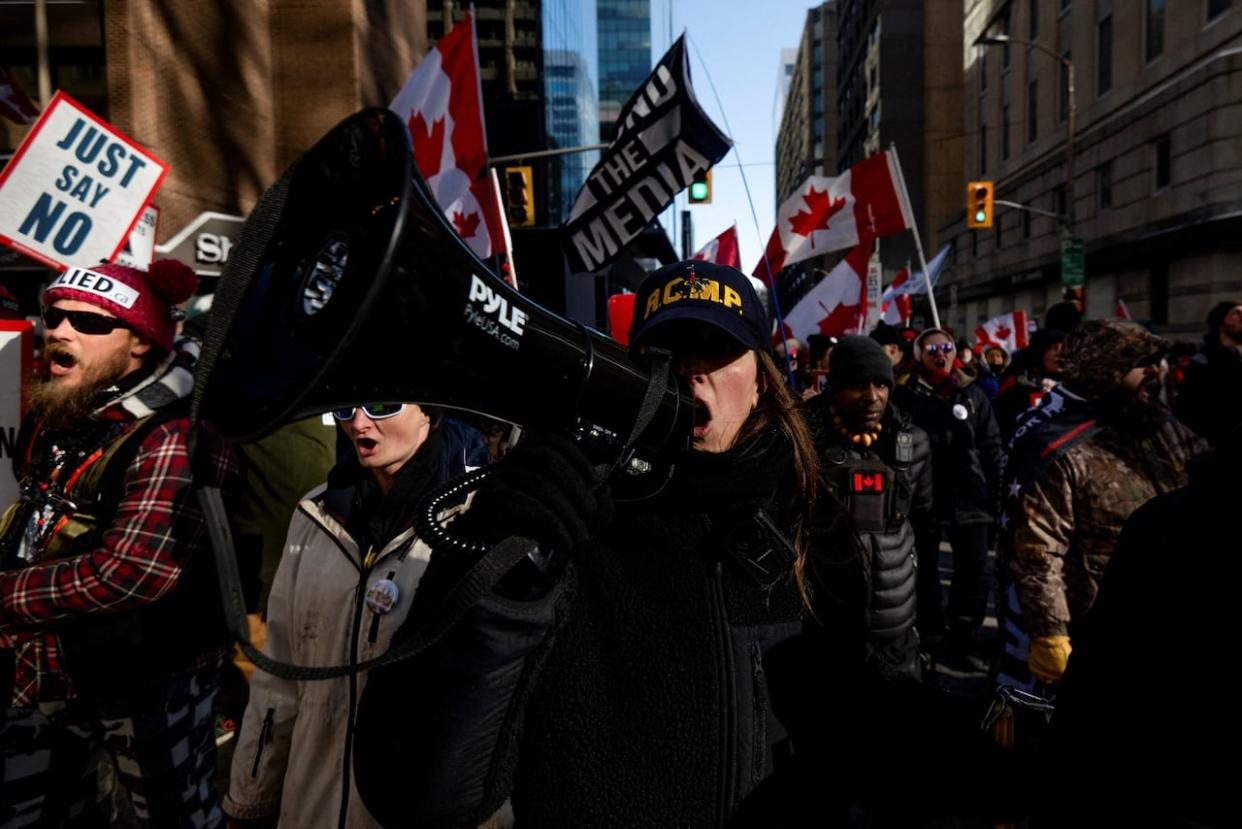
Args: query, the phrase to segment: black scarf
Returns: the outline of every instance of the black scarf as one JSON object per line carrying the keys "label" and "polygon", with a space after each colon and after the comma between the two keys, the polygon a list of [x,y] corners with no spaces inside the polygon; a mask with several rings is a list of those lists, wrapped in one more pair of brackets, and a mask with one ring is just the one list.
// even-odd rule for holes
{"label": "black scarf", "polygon": [[352,493],[344,523],[347,531],[357,542],[361,550],[381,549],[395,537],[412,525],[416,508],[424,495],[434,487],[442,484],[444,467],[441,457],[445,450],[445,442],[440,430],[432,432],[415,454],[394,477],[392,488],[386,493],[382,491],[373,473],[353,464],[356,475],[352,488]]}
{"label": "black scarf", "polygon": [[680,453],[676,460],[673,476],[668,485],[656,498],[652,506],[658,509],[684,509],[718,514],[731,511],[738,506],[767,500],[780,490],[783,495],[792,485],[793,447],[779,428],[771,427],[742,446],[718,453],[690,450]]}

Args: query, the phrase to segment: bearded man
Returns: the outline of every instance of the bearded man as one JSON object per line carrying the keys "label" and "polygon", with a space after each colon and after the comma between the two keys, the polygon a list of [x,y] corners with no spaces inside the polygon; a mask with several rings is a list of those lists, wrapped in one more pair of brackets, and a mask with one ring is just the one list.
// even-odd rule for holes
{"label": "bearded man", "polygon": [[238,472],[229,448],[205,434],[193,476],[186,438],[192,427],[187,406],[197,348],[187,341],[175,342],[178,304],[193,295],[198,279],[185,265],[170,260],[155,262],[149,273],[117,265],[67,269],[43,294],[47,374],[33,387],[14,462],[22,496],[0,518],[0,782],[0,827],[106,825],[112,813],[115,779],[119,777],[143,825],[214,827],[224,822],[212,781],[215,748],[211,714],[220,660],[226,641],[202,517],[192,496],[197,481],[228,487]]}
{"label": "bearded man", "polygon": [[1136,325],[1111,321],[1088,321],[1065,339],[1063,382],[1019,420],[1006,468],[1009,508],[1001,524],[1009,530],[1007,612],[1012,625],[1006,625],[1005,648],[1000,680],[1008,684],[1057,683],[1065,669],[1075,630],[1093,604],[1106,565],[1129,515],[1151,498],[1187,485],[1187,462],[1205,446],[1191,431],[1175,419],[1159,399],[1167,342]]}

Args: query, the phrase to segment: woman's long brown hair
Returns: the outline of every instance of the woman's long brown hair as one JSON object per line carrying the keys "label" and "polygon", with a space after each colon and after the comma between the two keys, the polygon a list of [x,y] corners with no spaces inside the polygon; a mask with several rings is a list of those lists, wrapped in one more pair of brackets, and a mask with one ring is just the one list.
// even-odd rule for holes
{"label": "woman's long brown hair", "polygon": [[773,360],[766,352],[756,351],[759,397],[757,404],[741,427],[734,442],[735,446],[743,445],[775,425],[792,446],[795,492],[792,506],[792,539],[796,554],[794,575],[803,603],[808,611],[812,611],[811,596],[806,577],[806,566],[810,548],[810,532],[815,508],[820,495],[820,466],[816,449],[806,422],[796,407],[794,398]]}

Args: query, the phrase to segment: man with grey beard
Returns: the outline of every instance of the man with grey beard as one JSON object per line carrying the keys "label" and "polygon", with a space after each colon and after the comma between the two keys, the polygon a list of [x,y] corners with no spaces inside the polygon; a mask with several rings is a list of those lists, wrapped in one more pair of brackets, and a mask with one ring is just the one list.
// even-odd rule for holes
{"label": "man with grey beard", "polygon": [[0,520],[0,827],[105,825],[112,817],[115,781],[119,778],[143,825],[217,827],[225,821],[211,783],[214,767],[212,703],[226,639],[203,520],[192,494],[197,480],[230,488],[238,472],[229,448],[205,432],[193,471],[187,444],[196,345],[175,339],[178,305],[194,294],[198,278],[184,264],[163,259],[146,272],[118,265],[68,268],[43,294],[46,374],[35,383],[14,458],[21,495]]}

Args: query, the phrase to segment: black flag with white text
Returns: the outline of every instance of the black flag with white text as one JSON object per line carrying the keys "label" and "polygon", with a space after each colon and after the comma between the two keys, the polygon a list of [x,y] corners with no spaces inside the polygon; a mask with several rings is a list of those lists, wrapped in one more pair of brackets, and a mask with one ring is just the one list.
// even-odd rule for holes
{"label": "black flag with white text", "polygon": [[572,272],[596,272],[613,261],[623,248],[672,202],[677,193],[689,186],[697,173],[707,170],[726,155],[732,142],[701,109],[692,90],[684,33],[661,59],[650,76],[620,111],[616,136],[579,191],[570,216],[564,226],[566,255]]}

